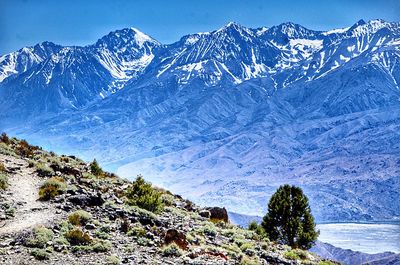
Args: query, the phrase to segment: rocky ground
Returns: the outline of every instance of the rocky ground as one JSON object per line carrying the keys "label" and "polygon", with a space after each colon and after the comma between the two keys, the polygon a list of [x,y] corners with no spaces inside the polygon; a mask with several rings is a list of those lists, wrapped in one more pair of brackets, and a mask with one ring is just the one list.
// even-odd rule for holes
{"label": "rocky ground", "polygon": [[148,200],[158,207],[149,211],[132,203],[127,191],[135,189],[133,183],[97,169],[73,156],[59,156],[15,139],[8,139],[3,135],[0,139],[0,264],[239,264],[337,264],[331,261],[324,260],[309,252],[295,249],[272,242],[255,232],[230,224],[226,210],[222,208],[200,208],[191,202],[164,190],[152,187],[152,194],[160,194],[159,201],[150,196]]}

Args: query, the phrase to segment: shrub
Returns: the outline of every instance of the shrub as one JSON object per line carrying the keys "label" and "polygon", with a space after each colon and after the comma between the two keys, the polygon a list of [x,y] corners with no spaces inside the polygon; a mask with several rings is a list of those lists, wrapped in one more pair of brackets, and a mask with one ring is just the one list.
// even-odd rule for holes
{"label": "shrub", "polygon": [[271,198],[268,205],[268,211],[263,219],[262,226],[270,239],[290,246],[296,248],[308,249],[313,245],[319,234],[315,227],[315,223],[309,206],[308,199],[303,193],[302,189],[298,187],[287,185],[282,185]]}
{"label": "shrub", "polygon": [[176,243],[171,243],[163,248],[162,251],[163,256],[174,256],[179,257],[177,256],[182,256],[182,254],[183,254],[181,250]]}
{"label": "shrub", "polygon": [[144,237],[146,234],[146,230],[139,224],[135,224],[128,232],[127,234],[130,236],[140,237]]}
{"label": "shrub", "polygon": [[16,148],[16,153],[21,156],[26,157],[33,157],[34,154],[33,151],[38,149],[38,147],[29,145],[27,141],[25,140],[20,140]]}
{"label": "shrub", "polygon": [[86,245],[92,242],[93,241],[89,234],[86,233],[79,228],[75,228],[67,232],[65,236],[68,241],[73,245]]}
{"label": "shrub", "polygon": [[8,145],[10,144],[10,140],[6,133],[3,132],[0,137],[0,142],[2,142]]}
{"label": "shrub", "polygon": [[48,260],[50,255],[46,250],[42,249],[35,249],[33,250],[32,250],[30,254],[36,259],[39,260]]}
{"label": "shrub", "polygon": [[134,205],[152,212],[158,212],[162,209],[163,205],[161,198],[161,193],[153,188],[150,183],[145,182],[145,180],[139,175],[137,178],[130,186],[126,191],[127,203],[131,205]]}
{"label": "shrub", "polygon": [[70,245],[70,244],[67,239],[63,236],[61,236],[59,237],[54,240],[54,244],[57,245],[62,246],[66,246]]}
{"label": "shrub", "polygon": [[284,257],[287,259],[292,260],[299,260],[300,258],[297,253],[292,250],[293,251],[287,251],[284,253]]}
{"label": "shrub", "polygon": [[252,221],[249,225],[248,229],[255,232],[258,235],[262,237],[266,236],[266,234],[262,226],[258,224],[256,223],[258,222]]}
{"label": "shrub", "polygon": [[43,248],[46,246],[47,242],[52,241],[54,237],[54,235],[53,231],[43,226],[39,226],[35,228],[34,229],[31,236],[31,237],[26,240],[25,245],[29,247]]}
{"label": "shrub", "polygon": [[42,200],[49,200],[65,192],[67,186],[65,182],[62,178],[58,177],[52,177],[44,182],[40,187],[39,190],[39,199]]}
{"label": "shrub", "polygon": [[121,262],[119,258],[117,257],[119,256],[112,255],[110,257],[109,255],[106,259],[107,264],[112,265],[119,265]]}
{"label": "shrub", "polygon": [[5,190],[8,186],[8,179],[7,175],[6,175],[2,173],[0,173],[0,190]]}
{"label": "shrub", "polygon": [[104,173],[100,166],[99,166],[97,161],[95,158],[90,164],[90,169],[92,174],[94,174],[96,176],[100,176]]}
{"label": "shrub", "polygon": [[5,172],[6,170],[6,168],[4,164],[0,162],[0,172]]}
{"label": "shrub", "polygon": [[214,224],[209,222],[206,222],[201,229],[201,232],[205,235],[213,237],[216,236],[217,232],[217,230]]}
{"label": "shrub", "polygon": [[307,259],[309,256],[307,252],[301,249],[293,249],[292,251],[297,254],[298,257],[303,260]]}
{"label": "shrub", "polygon": [[8,207],[5,211],[6,216],[9,216],[14,217],[16,212],[16,209],[12,207]]}
{"label": "shrub", "polygon": [[83,210],[78,210],[69,215],[68,219],[71,224],[76,225],[85,225],[92,217],[93,216],[89,213]]}
{"label": "shrub", "polygon": [[254,245],[253,244],[249,242],[246,242],[242,244],[241,245],[240,247],[241,251],[245,252],[250,249],[253,249],[254,247]]}
{"label": "shrub", "polygon": [[43,163],[40,163],[36,164],[36,172],[37,172],[39,176],[44,177],[49,177],[53,175],[54,175],[54,173],[53,169],[47,166],[47,165]]}
{"label": "shrub", "polygon": [[173,195],[167,193],[163,193],[161,196],[161,199],[163,204],[168,206],[172,206],[174,203],[174,199],[175,199]]}
{"label": "shrub", "polygon": [[250,258],[247,256],[242,256],[242,257],[239,264],[242,265],[257,265],[262,264],[257,260],[259,259],[254,258]]}
{"label": "shrub", "polygon": [[94,244],[92,248],[94,252],[106,252],[111,250],[112,246],[111,242],[106,240],[99,240]]}

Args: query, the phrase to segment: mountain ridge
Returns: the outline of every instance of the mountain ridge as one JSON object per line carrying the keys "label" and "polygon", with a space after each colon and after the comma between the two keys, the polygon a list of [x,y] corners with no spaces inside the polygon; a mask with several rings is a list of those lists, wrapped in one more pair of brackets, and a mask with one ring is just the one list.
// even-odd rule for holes
{"label": "mountain ridge", "polygon": [[[173,44],[164,45],[151,40],[141,47],[120,35],[116,44],[111,40],[106,51],[114,51],[112,57],[103,56],[121,78],[115,78],[96,56],[98,50],[91,48],[94,53],[82,52],[63,68],[63,59],[53,67],[52,78],[47,85],[42,63],[23,74],[7,78],[0,83],[0,129],[59,151],[79,154],[88,159],[97,157],[101,163],[128,178],[141,172],[154,183],[180,193],[200,203],[228,206],[230,211],[246,214],[263,214],[267,200],[277,186],[286,182],[302,186],[310,195],[310,202],[318,221],[389,219],[400,216],[400,205],[390,206],[392,199],[399,195],[399,164],[398,159],[400,91],[400,23],[372,20],[368,22],[361,21],[351,27],[329,31],[311,31],[293,23],[284,23],[276,27],[251,29],[232,23],[216,31],[186,35]],[[134,40],[136,33],[131,28],[112,33],[127,32]],[[31,73],[34,77],[27,86],[23,83]],[[123,70],[124,60],[132,64]],[[120,45],[131,49],[125,54]],[[378,196],[383,188],[386,196]]]}

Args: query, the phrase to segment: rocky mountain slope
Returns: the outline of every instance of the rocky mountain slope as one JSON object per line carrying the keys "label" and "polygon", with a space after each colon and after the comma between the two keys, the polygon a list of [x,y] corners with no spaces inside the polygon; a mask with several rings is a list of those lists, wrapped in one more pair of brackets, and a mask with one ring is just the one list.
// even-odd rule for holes
{"label": "rocky mountain slope", "polygon": [[103,166],[127,178],[133,178],[141,172],[153,183],[179,193],[202,205],[226,206],[231,211],[249,215],[263,215],[270,195],[282,182],[301,186],[309,196],[312,209],[318,221],[378,220],[400,218],[399,144],[400,140],[400,90],[399,86],[400,24],[376,20],[366,21],[360,20],[351,27],[326,31],[314,31],[293,23],[285,23],[269,28],[262,27],[254,29],[231,23],[215,31],[186,35],[173,44],[163,45],[135,29],[124,29],[110,33],[95,44],[83,47],[54,47],[50,56],[34,55],[35,49],[29,48],[7,55],[1,56],[0,63],[3,79],[0,85],[0,129],[63,153],[78,154],[87,159],[97,158]]}
{"label": "rocky mountain slope", "polygon": [[[129,197],[130,191],[147,186],[139,181],[131,182],[103,171],[93,163],[89,164],[73,156],[58,156],[22,141],[1,136],[0,144],[0,264],[206,264],[317,264],[322,265],[337,264],[305,251],[298,250],[263,239],[253,231],[243,229],[229,223],[226,210],[222,208],[201,208],[178,195],[173,195],[167,191],[149,186],[151,194],[161,196],[159,200],[152,200],[153,196],[142,201],[149,193],[142,193],[136,197]],[[131,204],[133,198],[137,203]]]}

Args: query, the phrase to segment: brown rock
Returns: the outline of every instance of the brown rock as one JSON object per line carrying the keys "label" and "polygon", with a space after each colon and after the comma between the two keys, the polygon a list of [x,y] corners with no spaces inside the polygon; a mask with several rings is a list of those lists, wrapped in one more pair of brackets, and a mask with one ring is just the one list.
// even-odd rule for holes
{"label": "brown rock", "polygon": [[210,211],[206,210],[201,210],[199,213],[199,215],[206,218],[210,218],[211,216],[211,215]]}
{"label": "brown rock", "polygon": [[166,245],[173,243],[176,243],[181,249],[186,250],[188,249],[188,243],[186,239],[186,236],[181,232],[175,229],[168,229],[165,236],[164,241]]}
{"label": "brown rock", "polygon": [[208,207],[204,209],[208,210],[210,213],[210,219],[216,221],[223,221],[227,223],[229,219],[228,218],[228,214],[226,209],[225,208],[217,207]]}

